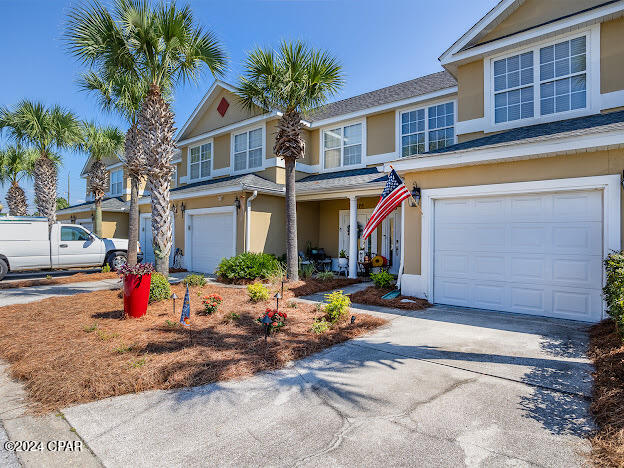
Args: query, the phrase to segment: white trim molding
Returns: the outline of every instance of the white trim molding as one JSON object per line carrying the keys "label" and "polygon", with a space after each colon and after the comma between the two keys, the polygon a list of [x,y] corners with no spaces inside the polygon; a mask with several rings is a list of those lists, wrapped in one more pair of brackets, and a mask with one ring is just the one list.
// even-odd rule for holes
{"label": "white trim molding", "polygon": [[189,271],[193,271],[191,234],[192,225],[192,221],[191,217],[196,215],[226,213],[231,213],[233,220],[233,232],[232,230],[233,246],[231,256],[236,256],[237,236],[237,213],[235,207],[227,205],[227,206],[186,210],[184,214],[184,223],[185,253],[184,258],[185,268]]}
{"label": "white trim molding", "polygon": [[441,199],[536,193],[591,190],[601,190],[603,194],[603,256],[606,257],[611,250],[619,250],[621,246],[621,214],[620,210],[621,176],[617,175],[610,175],[511,183],[429,189],[422,189],[421,258],[421,275],[403,274],[401,286],[404,295],[417,295],[421,293],[420,297],[425,297],[431,302],[435,302],[433,278],[434,252],[434,235],[435,201]]}

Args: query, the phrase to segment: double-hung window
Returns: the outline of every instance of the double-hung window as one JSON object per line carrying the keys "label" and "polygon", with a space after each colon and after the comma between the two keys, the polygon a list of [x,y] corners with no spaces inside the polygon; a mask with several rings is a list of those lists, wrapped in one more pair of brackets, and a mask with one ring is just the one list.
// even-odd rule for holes
{"label": "double-hung window", "polygon": [[357,123],[323,131],[323,157],[325,169],[332,169],[344,166],[358,165],[362,163],[362,152],[363,132],[362,123]]}
{"label": "double-hung window", "polygon": [[263,147],[263,133],[261,128],[260,128],[234,135],[234,171],[242,171],[242,170],[258,168],[262,167]]}
{"label": "double-hung window", "polygon": [[205,144],[191,148],[190,149],[190,180],[209,177],[211,172],[212,150],[212,143],[210,142]]}
{"label": "double-hung window", "polygon": [[533,51],[494,61],[494,88],[495,122],[500,123],[533,117],[534,113],[533,83],[534,79],[533,58]]}
{"label": "double-hung window", "polygon": [[406,157],[424,153],[428,151],[439,149],[454,144],[454,121],[455,111],[453,102],[449,102],[419,109],[411,110],[400,113],[400,136],[401,156]]}
{"label": "double-hung window", "polygon": [[110,192],[112,196],[122,195],[123,183],[123,170],[119,169],[111,172],[110,175]]}

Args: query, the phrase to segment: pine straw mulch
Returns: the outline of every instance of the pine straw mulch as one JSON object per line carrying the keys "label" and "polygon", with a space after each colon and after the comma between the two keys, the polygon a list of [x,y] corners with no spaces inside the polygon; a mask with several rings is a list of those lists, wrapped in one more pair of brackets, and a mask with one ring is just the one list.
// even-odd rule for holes
{"label": "pine straw mulch", "polygon": [[[349,296],[352,302],[361,304],[379,306],[395,308],[407,310],[422,310],[432,306],[427,300],[408,296],[398,296],[397,298],[389,299],[382,299],[382,296],[393,290],[392,288],[388,289],[384,288],[378,288],[374,286],[370,286],[360,291],[353,293]],[[414,302],[402,302],[405,298]]]}
{"label": "pine straw mulch", "polygon": [[[254,320],[275,304],[273,300],[255,304],[249,302],[247,295],[238,289],[209,285],[190,288],[191,316],[193,345],[189,344],[189,331],[178,325],[182,300],[177,301],[175,315],[170,300],[152,304],[143,318],[122,320],[123,301],[118,290],[99,291],[71,296],[51,298],[36,302],[0,308],[3,331],[0,335],[0,357],[10,363],[10,375],[24,383],[36,413],[47,412],[74,404],[145,390],[178,388],[243,377],[262,371],[284,367],[290,361],[304,357],[336,344],[366,333],[384,324],[384,320],[360,313],[354,325],[346,319],[322,335],[316,335],[310,330],[314,319],[323,314],[312,304],[298,303],[295,309],[292,301],[285,301],[280,309],[288,313],[287,326],[270,337],[266,346],[262,327]],[[201,297],[211,293],[220,294],[224,300],[218,312],[210,316],[197,315],[202,311]],[[185,287],[180,284],[171,287],[180,299],[184,297]],[[239,314],[240,318],[232,320],[231,313]],[[285,297],[292,297],[291,291],[285,291]]]}
{"label": "pine straw mulch", "polygon": [[[312,278],[302,279],[295,282],[285,281],[284,286],[285,290],[291,291],[290,297],[301,297],[325,291],[329,291],[342,288],[365,281],[362,277],[357,279],[336,277],[329,280],[321,280],[317,278]],[[232,280],[221,277],[217,281],[224,284],[243,285],[248,285],[258,282],[262,282],[271,287],[281,287],[281,282],[277,281],[270,282],[269,279],[263,282],[258,279],[253,280],[249,279],[242,279]]]}
{"label": "pine straw mulch", "polygon": [[114,272],[110,272],[106,273],[78,273],[67,276],[38,279],[32,279],[12,282],[0,283],[0,290],[5,289],[22,288],[36,286],[55,285],[91,281],[97,281],[107,279],[115,279],[120,277]]}
{"label": "pine straw mulch", "polygon": [[613,467],[624,467],[624,343],[615,330],[615,326],[612,320],[606,320],[593,326],[590,331],[590,337],[589,356],[592,360],[595,367],[593,397],[591,410],[598,427],[598,431],[592,438],[592,460],[596,466]]}

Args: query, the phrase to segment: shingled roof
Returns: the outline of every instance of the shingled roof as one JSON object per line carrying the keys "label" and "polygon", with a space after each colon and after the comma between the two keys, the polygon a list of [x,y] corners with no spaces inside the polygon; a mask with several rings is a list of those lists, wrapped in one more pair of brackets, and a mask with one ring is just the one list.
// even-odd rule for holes
{"label": "shingled roof", "polygon": [[296,182],[296,191],[299,193],[304,192],[328,190],[351,187],[366,188],[376,184],[385,184],[387,179],[387,175],[378,171],[376,167],[365,168],[343,171],[317,174],[303,178]]}
{"label": "shingled roof", "polygon": [[375,106],[387,104],[445,89],[457,86],[457,84],[454,78],[446,71],[442,71],[379,89],[339,101],[333,102],[319,108],[306,116],[306,120],[313,122],[370,108]]}
{"label": "shingled roof", "polygon": [[[102,199],[102,211],[119,211],[123,212],[129,210],[129,204],[124,201],[122,197],[111,197]],[[61,210],[57,210],[57,214],[61,214],[70,212],[81,211],[87,211],[91,210],[95,208],[95,203],[91,201],[86,202],[70,206]]]}
{"label": "shingled roof", "polygon": [[213,189],[240,186],[241,190],[249,190],[258,189],[270,191],[281,192],[284,190],[284,186],[273,182],[255,174],[246,174],[202,181],[192,183],[171,189],[171,194],[190,194],[208,189]]}

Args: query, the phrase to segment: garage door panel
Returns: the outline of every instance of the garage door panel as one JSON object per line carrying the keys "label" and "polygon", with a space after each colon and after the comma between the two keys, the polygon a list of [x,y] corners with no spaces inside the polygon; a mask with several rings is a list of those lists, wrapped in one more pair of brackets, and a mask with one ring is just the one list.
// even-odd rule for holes
{"label": "garage door panel", "polygon": [[456,253],[442,253],[436,257],[436,269],[448,276],[466,276],[470,274],[469,265],[469,260],[468,255]]}
{"label": "garage door panel", "polygon": [[522,313],[537,313],[541,314],[546,312],[545,306],[546,300],[545,301],[546,292],[544,289],[536,286],[533,287],[529,286],[518,286],[510,288],[510,311]]}
{"label": "garage door panel", "polygon": [[233,237],[234,221],[231,213],[211,213],[205,214],[192,215],[190,223],[191,227],[190,241],[191,243],[191,257],[190,261],[192,270],[200,272],[212,274],[216,269],[218,265],[223,258],[232,256],[234,252],[234,241]]}
{"label": "garage door panel", "polygon": [[544,255],[530,257],[522,256],[510,256],[510,275],[508,279],[513,282],[524,282],[528,281],[532,282],[537,281],[547,281],[547,269]]}
{"label": "garage door panel", "polygon": [[543,212],[544,210],[542,197],[512,197],[509,202],[510,206],[510,214],[511,218],[517,221],[524,221],[535,222],[544,216]]}
{"label": "garage door panel", "polygon": [[483,225],[479,225],[474,227],[472,234],[475,238],[471,239],[478,251],[484,248],[491,249],[504,248],[506,245],[506,230],[504,225],[497,225],[491,226]]}
{"label": "garage door panel", "polygon": [[504,284],[486,283],[477,283],[472,288],[474,305],[479,308],[492,309],[504,308],[506,304],[506,297],[507,293]]}
{"label": "garage door panel", "polygon": [[506,258],[503,256],[495,256],[479,254],[475,254],[473,257],[473,263],[474,267],[471,272],[475,273],[481,277],[492,277],[492,279],[501,279],[506,277]]}

